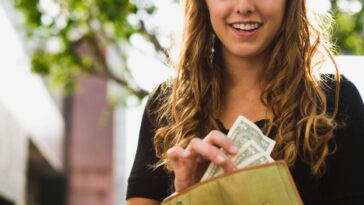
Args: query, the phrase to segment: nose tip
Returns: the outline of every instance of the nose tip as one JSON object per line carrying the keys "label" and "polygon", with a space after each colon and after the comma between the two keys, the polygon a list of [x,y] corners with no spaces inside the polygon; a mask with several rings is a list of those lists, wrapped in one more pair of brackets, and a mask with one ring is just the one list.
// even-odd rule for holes
{"label": "nose tip", "polygon": [[255,12],[255,6],[253,1],[249,0],[238,0],[238,2],[236,6],[236,13],[245,15],[250,14]]}

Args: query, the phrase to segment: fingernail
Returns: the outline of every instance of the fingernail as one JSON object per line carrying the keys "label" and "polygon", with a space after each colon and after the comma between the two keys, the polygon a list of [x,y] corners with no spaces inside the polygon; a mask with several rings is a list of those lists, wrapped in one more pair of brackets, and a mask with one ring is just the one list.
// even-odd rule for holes
{"label": "fingernail", "polygon": [[237,153],[238,151],[236,147],[236,145],[235,147],[234,145],[230,147],[229,150],[230,153],[233,154]]}
{"label": "fingernail", "polygon": [[225,157],[224,157],[220,155],[219,154],[216,158],[217,163],[221,163],[225,161]]}

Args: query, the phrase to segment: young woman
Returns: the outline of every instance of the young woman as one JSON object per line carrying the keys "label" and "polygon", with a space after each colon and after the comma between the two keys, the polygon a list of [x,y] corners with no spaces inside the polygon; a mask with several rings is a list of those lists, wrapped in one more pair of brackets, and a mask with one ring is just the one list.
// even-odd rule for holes
{"label": "young woman", "polygon": [[142,121],[138,148],[133,168],[129,180],[127,196],[128,204],[159,204],[165,197],[178,192],[198,182],[211,161],[228,172],[237,169],[226,156],[236,154],[237,150],[233,143],[226,135],[228,129],[240,114],[254,122],[270,137],[276,141],[272,156],[275,160],[282,159],[287,162],[301,196],[305,204],[364,204],[364,109],[363,102],[356,88],[350,81],[336,73],[336,75],[319,74],[317,69],[322,61],[328,59],[334,62],[324,27],[313,22],[305,0],[184,0],[185,14],[184,40],[176,77],[170,82],[163,83],[150,97]]}

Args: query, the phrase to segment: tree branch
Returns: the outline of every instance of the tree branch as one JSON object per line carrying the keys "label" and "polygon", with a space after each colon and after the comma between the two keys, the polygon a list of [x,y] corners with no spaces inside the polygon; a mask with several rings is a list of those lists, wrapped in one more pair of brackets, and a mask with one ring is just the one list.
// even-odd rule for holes
{"label": "tree branch", "polygon": [[140,28],[140,32],[146,35],[151,43],[153,44],[156,50],[162,52],[165,56],[168,63],[170,60],[170,56],[168,52],[165,48],[162,47],[157,38],[156,35],[149,33],[146,28],[144,21],[140,20],[139,21],[141,26]]}
{"label": "tree branch", "polygon": [[134,88],[129,84],[128,80],[127,80],[116,75],[111,69],[108,65],[106,58],[106,53],[105,48],[101,47],[102,41],[101,36],[97,35],[92,29],[91,31],[91,38],[89,42],[88,42],[90,46],[94,48],[95,54],[100,57],[99,58],[102,65],[101,66],[102,70],[101,74],[113,80],[117,83],[124,87],[125,89],[134,95],[141,99],[147,95],[148,95],[148,92],[140,87]]}

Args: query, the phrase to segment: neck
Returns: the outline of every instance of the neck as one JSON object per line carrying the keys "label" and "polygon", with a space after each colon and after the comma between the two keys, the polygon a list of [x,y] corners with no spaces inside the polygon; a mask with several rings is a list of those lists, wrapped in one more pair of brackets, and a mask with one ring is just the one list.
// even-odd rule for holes
{"label": "neck", "polygon": [[261,55],[256,57],[250,57],[244,58],[229,54],[225,52],[222,52],[223,59],[225,72],[226,74],[224,80],[227,89],[251,90],[261,90],[262,85],[264,82],[264,70],[266,63],[265,61],[266,57],[265,55]]}
{"label": "neck", "polygon": [[243,115],[252,121],[256,121],[262,119],[267,119],[269,114],[266,107],[260,99],[263,87],[266,82],[264,72],[266,64],[266,55],[262,55],[258,57],[254,57],[243,58],[229,54],[222,55],[225,74],[224,77],[224,90],[221,102],[221,109],[219,115],[219,119],[226,125],[231,126],[238,115]]}

